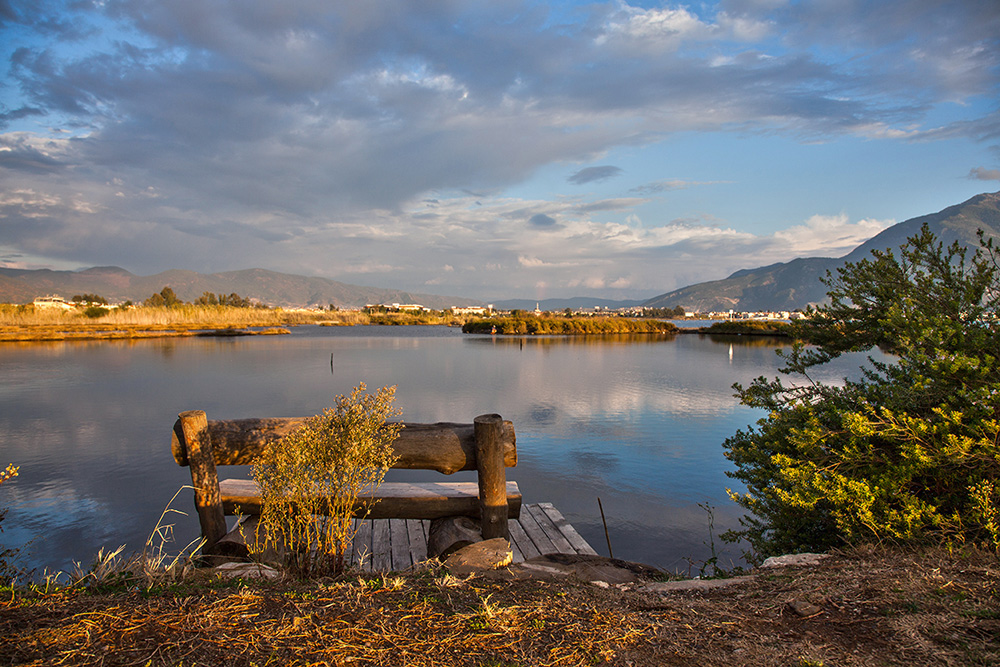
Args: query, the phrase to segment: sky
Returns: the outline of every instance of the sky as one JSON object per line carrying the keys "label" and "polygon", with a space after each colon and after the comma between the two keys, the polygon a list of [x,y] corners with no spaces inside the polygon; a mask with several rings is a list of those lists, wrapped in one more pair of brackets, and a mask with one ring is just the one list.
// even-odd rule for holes
{"label": "sky", "polygon": [[141,276],[177,268],[209,273],[258,267],[364,285],[478,299],[592,297],[638,300],[749,268],[806,256],[840,257],[884,228],[1000,188],[1000,3],[995,0],[724,0],[717,2],[562,2],[406,0],[0,0],[0,267],[71,269],[117,265]]}

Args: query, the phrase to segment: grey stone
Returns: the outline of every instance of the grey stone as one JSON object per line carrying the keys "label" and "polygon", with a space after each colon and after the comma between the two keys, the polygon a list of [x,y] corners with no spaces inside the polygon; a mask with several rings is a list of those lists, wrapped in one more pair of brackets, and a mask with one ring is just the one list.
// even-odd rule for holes
{"label": "grey stone", "polygon": [[822,609],[818,606],[803,600],[794,600],[787,603],[787,607],[797,615],[803,617],[809,617],[814,616],[822,612]]}
{"label": "grey stone", "polygon": [[570,577],[589,583],[602,582],[613,585],[634,583],[647,580],[651,577],[659,574],[659,570],[646,565],[593,555],[552,553],[540,556],[510,566],[501,573],[495,573],[491,576],[512,579],[533,579],[550,580]]}
{"label": "grey stone", "polygon": [[818,564],[821,560],[828,558],[828,554],[804,553],[799,554],[791,554],[767,558],[761,566],[762,569],[767,568],[789,566],[809,566]]}
{"label": "grey stone", "polygon": [[643,586],[641,590],[655,593],[713,589],[737,585],[752,579],[750,576],[740,576],[721,579],[690,579],[674,581],[660,582],[652,582]]}
{"label": "grey stone", "polygon": [[452,574],[456,576],[467,576],[478,573],[491,571],[509,565],[513,559],[513,554],[509,542],[503,538],[495,538],[468,545],[451,554],[444,562],[445,568]]}
{"label": "grey stone", "polygon": [[270,580],[274,580],[280,578],[280,573],[275,569],[259,563],[237,563],[225,563],[216,567],[215,570],[219,577],[227,579],[242,578],[246,579],[253,578]]}

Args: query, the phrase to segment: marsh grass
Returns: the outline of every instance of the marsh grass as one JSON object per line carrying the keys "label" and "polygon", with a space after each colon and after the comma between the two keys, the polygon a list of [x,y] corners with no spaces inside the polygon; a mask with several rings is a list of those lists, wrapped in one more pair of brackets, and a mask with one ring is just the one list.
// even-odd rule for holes
{"label": "marsh grass", "polygon": [[[53,591],[66,589],[95,591],[142,590],[148,591],[170,584],[192,580],[198,565],[198,555],[204,542],[201,537],[176,551],[171,550],[174,545],[174,524],[166,522],[167,517],[174,514],[187,517],[187,513],[172,507],[181,491],[194,487],[182,486],[174,495],[163,511],[141,551],[126,554],[126,545],[121,545],[115,549],[106,549],[102,547],[87,565],[77,561],[69,572],[43,573],[38,581],[29,581],[24,589],[45,594]],[[28,578],[31,574],[22,572],[10,579]]]}
{"label": "marsh grass", "polygon": [[126,308],[113,308],[98,316],[81,309],[66,311],[50,309],[38,309],[31,305],[0,304],[0,341],[18,341],[133,338],[194,335],[197,331],[295,326],[302,324],[365,324],[370,321],[366,314],[355,311],[308,311],[259,308],[242,308],[230,306],[181,304],[169,307],[145,306]]}

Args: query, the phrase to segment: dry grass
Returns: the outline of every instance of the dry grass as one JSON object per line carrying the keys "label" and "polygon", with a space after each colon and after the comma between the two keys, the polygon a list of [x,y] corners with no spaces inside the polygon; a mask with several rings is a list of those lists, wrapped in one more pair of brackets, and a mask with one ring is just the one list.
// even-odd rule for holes
{"label": "dry grass", "polygon": [[[432,571],[400,578],[350,578],[312,582],[256,583],[226,582],[202,573],[183,582],[143,589],[123,583],[116,588],[67,589],[49,593],[7,590],[0,604],[0,663],[16,665],[315,664],[520,666],[605,664],[643,666],[770,665],[1000,665],[1000,573],[996,555],[976,552],[955,556],[939,551],[908,553],[867,549],[841,554],[816,567],[764,571],[747,582],[720,589],[655,594],[569,583],[447,579]],[[809,601],[816,609],[805,617],[793,612],[789,602]]]}
{"label": "dry grass", "polygon": [[95,318],[86,317],[81,311],[62,311],[51,309],[36,309],[30,306],[0,305],[0,341],[75,340],[102,339],[128,339],[173,336],[192,336],[204,331],[233,329],[270,328],[272,333],[279,332],[276,328],[301,324],[360,324],[368,322],[368,315],[353,311],[315,312],[268,309],[186,305],[171,307],[141,307],[130,309],[112,309],[105,315]]}

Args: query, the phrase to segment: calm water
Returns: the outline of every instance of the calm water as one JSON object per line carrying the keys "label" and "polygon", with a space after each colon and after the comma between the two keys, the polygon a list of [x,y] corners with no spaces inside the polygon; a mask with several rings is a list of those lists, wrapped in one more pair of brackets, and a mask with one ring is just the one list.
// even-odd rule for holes
{"label": "calm water", "polygon": [[[509,338],[463,335],[456,329],[441,327],[298,327],[291,335],[220,339],[166,339],[125,342],[14,344],[0,345],[0,468],[11,462],[21,467],[20,477],[0,486],[0,507],[9,507],[0,545],[23,548],[28,566],[67,571],[75,560],[87,564],[100,547],[140,549],[175,491],[191,481],[187,469],[177,466],[170,454],[170,430],[178,412],[203,408],[211,419],[316,414],[361,381],[373,388],[394,384],[404,421],[471,421],[478,414],[496,412],[515,423],[520,464],[507,475],[519,482],[526,502],[553,502],[600,553],[608,553],[596,498],[602,498],[615,556],[686,572],[689,559],[708,558],[708,515],[698,504],[713,506],[716,532],[737,525],[738,508],[726,498],[725,488],[732,485],[720,444],[726,437],[762,416],[733,399],[731,384],[774,375],[779,364],[774,344],[763,340],[682,335],[671,338]],[[173,505],[189,516],[172,515],[178,548],[199,534],[190,490],[184,490]],[[739,548],[728,545],[722,561],[739,560]],[[394,470],[395,475],[437,475]]]}

